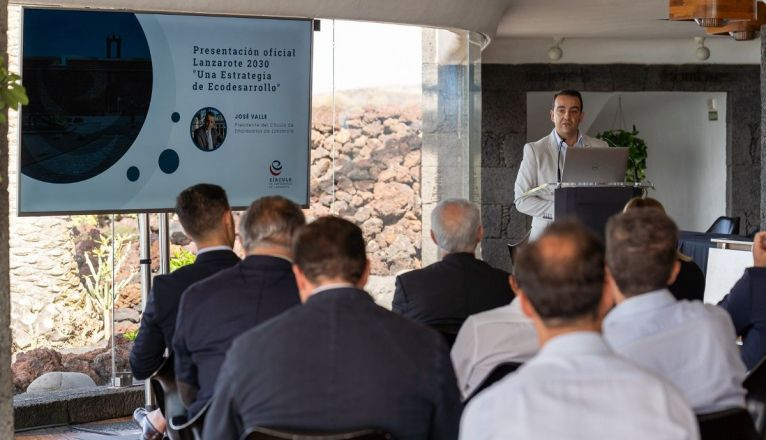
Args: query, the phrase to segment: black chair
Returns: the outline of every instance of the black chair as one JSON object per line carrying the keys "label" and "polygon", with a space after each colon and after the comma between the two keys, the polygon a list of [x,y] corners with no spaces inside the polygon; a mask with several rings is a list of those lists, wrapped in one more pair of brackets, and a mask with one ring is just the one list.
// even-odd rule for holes
{"label": "black chair", "polygon": [[202,440],[202,435],[205,415],[210,406],[211,401],[208,401],[199,412],[189,419],[186,413],[182,415],[167,419],[167,424],[169,428],[183,434],[183,440]]}
{"label": "black chair", "polygon": [[766,358],[760,361],[754,368],[749,371],[743,383],[743,386],[747,392],[746,400],[747,404],[747,408],[754,422],[756,431],[760,434],[761,438],[766,438]]}
{"label": "black chair", "polygon": [[490,386],[502,379],[507,375],[517,370],[522,364],[518,362],[505,362],[497,365],[493,369],[483,380],[470,396],[466,399],[465,404],[481,392]]}
{"label": "black chair", "polygon": [[443,324],[431,325],[431,329],[432,328],[437,331],[443,336],[449,347],[451,349],[455,342],[457,336],[462,325],[462,323],[457,324]]}
{"label": "black chair", "polygon": [[717,218],[706,232],[707,233],[712,233],[732,235],[738,235],[739,233],[740,217],[731,217],[721,216]]}
{"label": "black chair", "polygon": [[514,242],[507,244],[509,252],[511,264],[511,272],[512,272],[516,254],[518,253],[519,248],[528,242],[531,233],[531,229],[526,232],[526,233],[522,238]]}
{"label": "black chair", "polygon": [[701,440],[759,440],[759,436],[756,430],[750,414],[746,408],[733,408],[709,414],[697,415],[699,426]]}
{"label": "black chair", "polygon": [[[176,384],[174,372],[174,358],[172,352],[163,362],[156,372],[149,379],[162,388],[162,401],[160,405],[164,416],[169,421],[187,417],[186,407],[181,398]],[[196,440],[192,429],[178,430],[168,422],[166,430],[167,437],[171,440]]]}
{"label": "black chair", "polygon": [[272,429],[259,427],[248,429],[245,435],[242,436],[242,440],[393,440],[391,435],[383,431],[372,429],[334,433],[311,433]]}

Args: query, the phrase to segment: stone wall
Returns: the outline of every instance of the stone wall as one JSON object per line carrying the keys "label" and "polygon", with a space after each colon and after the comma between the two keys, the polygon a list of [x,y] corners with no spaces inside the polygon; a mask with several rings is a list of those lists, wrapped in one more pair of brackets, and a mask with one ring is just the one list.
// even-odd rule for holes
{"label": "stone wall", "polygon": [[530,225],[531,218],[515,210],[513,188],[526,140],[526,93],[532,91],[552,91],[568,88],[591,92],[679,91],[683,92],[712,91],[727,93],[727,215],[741,217],[741,231],[745,232],[757,227],[766,227],[765,206],[761,206],[761,172],[759,67],[752,65],[597,65],[547,64],[503,65],[487,64],[482,66],[482,213],[485,235],[482,245],[484,259],[497,267],[508,268],[509,262],[506,244],[521,238]]}

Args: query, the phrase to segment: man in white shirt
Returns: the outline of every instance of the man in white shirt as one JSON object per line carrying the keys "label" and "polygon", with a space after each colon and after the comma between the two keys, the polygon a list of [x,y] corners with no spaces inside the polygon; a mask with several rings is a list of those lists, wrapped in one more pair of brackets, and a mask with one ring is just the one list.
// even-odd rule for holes
{"label": "man in white shirt", "polygon": [[536,239],[542,231],[553,219],[554,210],[553,193],[549,191],[526,195],[527,192],[541,185],[560,181],[568,148],[593,147],[605,148],[609,146],[604,141],[585,135],[579,131],[579,127],[584,118],[582,94],[575,90],[562,90],[554,95],[553,105],[550,111],[550,117],[555,126],[549,135],[535,142],[524,145],[523,157],[515,183],[514,192],[516,209],[520,212],[532,216],[532,228],[530,240]]}
{"label": "man in white shirt", "polygon": [[470,316],[461,327],[451,352],[452,361],[457,377],[463,400],[471,396],[495,367],[502,363],[511,362],[523,363],[532,357],[538,350],[538,337],[533,323],[522,311],[518,300],[514,299],[510,304]]}
{"label": "man in white shirt", "polygon": [[661,379],[620,358],[609,349],[600,335],[601,321],[613,302],[604,280],[604,249],[599,240],[583,226],[572,222],[555,222],[547,228],[539,239],[521,250],[516,264],[518,285],[517,297],[523,312],[533,320],[542,347],[539,353],[513,374],[475,397],[468,405],[462,418],[460,437],[466,440],[509,438],[530,439],[665,439],[698,439],[699,435],[696,418],[678,391]]}
{"label": "man in white shirt", "polygon": [[676,251],[678,230],[675,223],[660,210],[643,207],[614,217],[607,223],[606,242],[607,281],[613,292],[617,305],[604,320],[604,337],[614,351],[640,366],[661,376],[675,385],[682,392],[697,415],[745,406],[745,391],[742,384],[747,371],[737,351],[735,330],[728,314],[723,309],[696,301],[676,301],[667,288],[674,280],[679,270],[679,262]]}

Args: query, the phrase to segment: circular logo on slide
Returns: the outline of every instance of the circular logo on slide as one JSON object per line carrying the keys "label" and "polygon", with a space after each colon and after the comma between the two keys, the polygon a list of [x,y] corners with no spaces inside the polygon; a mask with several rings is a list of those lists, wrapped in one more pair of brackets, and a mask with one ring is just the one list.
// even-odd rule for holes
{"label": "circular logo on slide", "polygon": [[275,160],[270,164],[269,169],[269,171],[272,176],[279,176],[282,172],[282,165],[280,161],[279,160]]}

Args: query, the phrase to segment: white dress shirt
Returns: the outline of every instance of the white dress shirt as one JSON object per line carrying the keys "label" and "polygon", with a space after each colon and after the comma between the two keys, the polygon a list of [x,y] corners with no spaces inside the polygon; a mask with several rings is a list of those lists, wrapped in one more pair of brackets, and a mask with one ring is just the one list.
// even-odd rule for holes
{"label": "white dress shirt", "polygon": [[557,336],[546,343],[537,355],[515,372],[476,397],[469,403],[462,416],[460,438],[464,440],[501,439],[559,439],[578,440],[609,439],[630,440],[699,439],[699,433],[696,418],[679,392],[671,385],[615,355],[597,332],[575,332]]}
{"label": "white dress shirt", "polygon": [[735,407],[744,407],[745,389],[741,386],[747,372],[736,347],[736,334],[730,318],[726,312],[716,306],[694,301],[676,301],[667,288],[630,297],[618,305],[608,314],[603,324],[604,338],[614,351],[638,365],[663,377],[679,389],[697,414],[703,414]]}
{"label": "white dress shirt", "polygon": [[469,397],[487,376],[498,364],[506,362],[525,362],[537,352],[539,344],[536,331],[531,320],[523,314],[518,300],[514,299],[511,304],[469,316],[461,327],[451,351],[451,357],[463,399]]}

